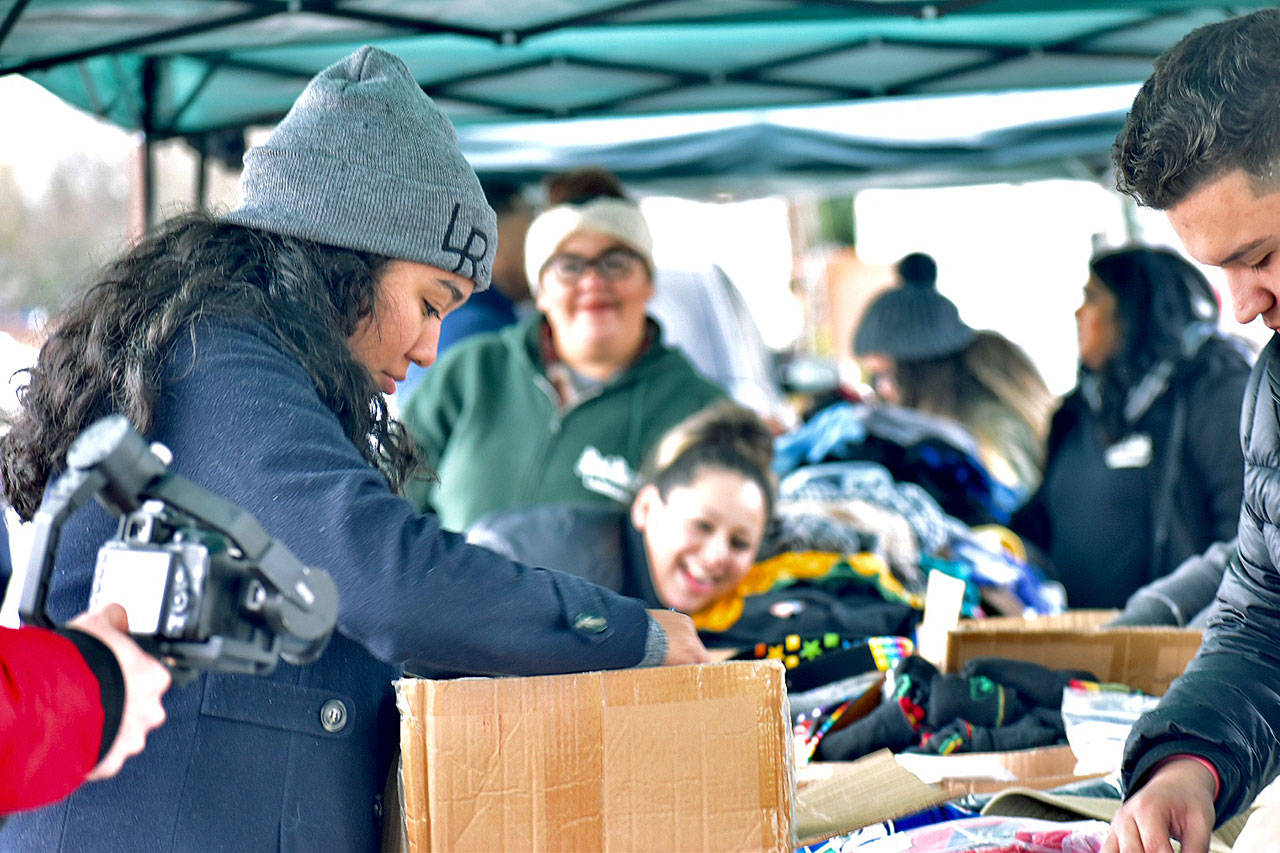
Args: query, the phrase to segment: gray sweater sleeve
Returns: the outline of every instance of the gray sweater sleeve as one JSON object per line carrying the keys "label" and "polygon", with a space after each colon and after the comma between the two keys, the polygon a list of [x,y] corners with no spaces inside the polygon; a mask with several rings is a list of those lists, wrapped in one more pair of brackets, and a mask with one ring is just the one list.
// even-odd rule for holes
{"label": "gray sweater sleeve", "polygon": [[1204,615],[1213,603],[1228,563],[1236,552],[1237,542],[1233,539],[1225,542],[1216,542],[1203,553],[1188,558],[1171,573],[1144,586],[1131,595],[1122,614],[1111,622],[1108,626],[1174,625],[1183,627],[1204,624]]}

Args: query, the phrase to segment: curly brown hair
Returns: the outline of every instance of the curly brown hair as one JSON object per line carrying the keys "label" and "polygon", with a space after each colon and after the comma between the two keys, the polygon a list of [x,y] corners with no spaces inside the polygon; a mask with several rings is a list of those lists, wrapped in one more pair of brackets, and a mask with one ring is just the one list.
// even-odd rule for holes
{"label": "curly brown hair", "polygon": [[1154,71],[1139,92],[1113,149],[1117,189],[1150,207],[1162,210],[1175,206],[1205,182],[1233,169],[1242,168],[1250,177],[1256,192],[1272,192],[1280,185],[1280,58],[1280,9],[1271,9],[1197,28],[1156,60]]}
{"label": "curly brown hair", "polygon": [[51,332],[19,395],[20,407],[7,434],[0,441],[0,472],[6,497],[23,518],[30,519],[38,507],[48,479],[63,467],[68,446],[94,420],[111,413],[123,413],[144,435],[151,427],[160,386],[162,362],[174,341],[202,317],[255,318],[276,333],[283,349],[302,364],[324,403],[335,413],[348,437],[370,463],[381,470],[393,488],[400,489],[420,463],[415,443],[392,417],[369,371],[353,357],[346,342],[361,320],[373,313],[379,277],[389,258],[220,222],[202,212],[177,217],[112,263],[52,320]]}

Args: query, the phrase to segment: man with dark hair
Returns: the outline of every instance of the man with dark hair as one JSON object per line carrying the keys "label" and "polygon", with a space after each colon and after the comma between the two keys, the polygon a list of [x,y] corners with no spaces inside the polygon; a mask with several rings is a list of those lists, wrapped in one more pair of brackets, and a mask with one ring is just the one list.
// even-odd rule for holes
{"label": "man with dark hair", "polygon": [[[1245,808],[1280,769],[1280,504],[1280,345],[1274,337],[1258,360],[1246,390],[1241,430],[1245,461],[1245,486],[1237,553],[1228,566],[1200,653],[1155,709],[1137,722],[1128,742],[1122,770],[1128,800],[1115,817],[1104,851],[1168,851],[1171,837],[1180,839],[1187,853],[1207,850],[1211,828]],[[1153,74],[1140,91],[1115,147],[1118,188],[1146,205],[1165,211],[1188,252],[1201,262],[1223,268],[1232,294],[1236,319],[1244,324],[1259,316],[1273,330],[1280,329],[1280,9],[1269,9],[1195,30],[1157,60]],[[1280,849],[1280,838],[1263,821],[1246,829],[1235,849]]]}

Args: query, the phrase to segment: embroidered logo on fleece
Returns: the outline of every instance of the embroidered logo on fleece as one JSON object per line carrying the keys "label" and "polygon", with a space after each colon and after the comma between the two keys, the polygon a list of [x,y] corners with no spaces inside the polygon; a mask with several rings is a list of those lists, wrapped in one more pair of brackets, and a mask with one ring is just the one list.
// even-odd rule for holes
{"label": "embroidered logo on fleece", "polygon": [[618,456],[605,456],[596,447],[588,445],[584,449],[573,469],[587,490],[606,496],[623,503],[629,502],[633,496],[637,485],[637,475],[630,467],[625,458]]}

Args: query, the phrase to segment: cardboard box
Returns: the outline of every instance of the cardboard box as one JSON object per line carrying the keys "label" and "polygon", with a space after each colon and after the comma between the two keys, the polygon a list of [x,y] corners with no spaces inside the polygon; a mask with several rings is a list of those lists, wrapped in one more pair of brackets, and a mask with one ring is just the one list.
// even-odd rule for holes
{"label": "cardboard box", "polygon": [[1048,790],[1065,784],[1105,774],[1075,775],[1077,759],[1069,744],[1014,751],[983,753],[960,753],[946,756],[903,754],[898,757],[901,764],[923,781],[939,785],[952,798],[974,793],[992,793],[1005,790],[1012,786],[1037,790]]}
{"label": "cardboard box", "polygon": [[1035,662],[1053,669],[1080,669],[1092,672],[1102,681],[1122,683],[1152,695],[1162,695],[1170,683],[1183,672],[1200,646],[1201,632],[1197,630],[1155,627],[1133,628],[1103,628],[1099,626],[1115,615],[1115,611],[1071,611],[1062,615],[1033,618],[995,618],[963,621],[948,634],[942,672],[957,673],[966,661],[981,657],[998,657]]}
{"label": "cardboard box", "polygon": [[850,762],[814,762],[799,769],[795,813],[795,832],[805,845],[872,824],[895,819],[970,793],[994,793],[1014,787],[1024,790],[1046,790],[1085,778],[1074,775],[1076,757],[1069,746],[1063,746],[996,753],[967,753],[944,756],[892,753],[885,749]]}
{"label": "cardboard box", "polygon": [[[999,753],[964,753],[945,756],[877,753],[851,762],[820,762],[801,769],[796,812],[797,829],[802,838],[822,838],[851,831],[970,793],[991,793],[1012,788],[1045,790],[1090,777],[1074,775],[1077,759],[1069,745]],[[970,659],[989,656],[1031,661],[1056,669],[1086,669],[1105,681],[1120,682],[1159,696],[1184,669],[1200,646],[1200,631],[1162,628],[1101,628],[1117,611],[1072,611],[1061,615],[1030,619],[996,618],[963,621],[947,633],[942,671],[955,673]]]}
{"label": "cardboard box", "polygon": [[890,750],[881,750],[851,762],[815,762],[799,768],[794,822],[795,834],[806,844],[858,829],[871,824],[915,813],[945,801],[952,796],[945,789],[925,783],[901,765]]}
{"label": "cardboard box", "polygon": [[793,845],[791,818],[795,782],[783,665],[777,661],[744,661],[702,665],[525,678],[405,679],[396,683],[400,711],[405,823],[411,851],[522,850],[790,850]]}

